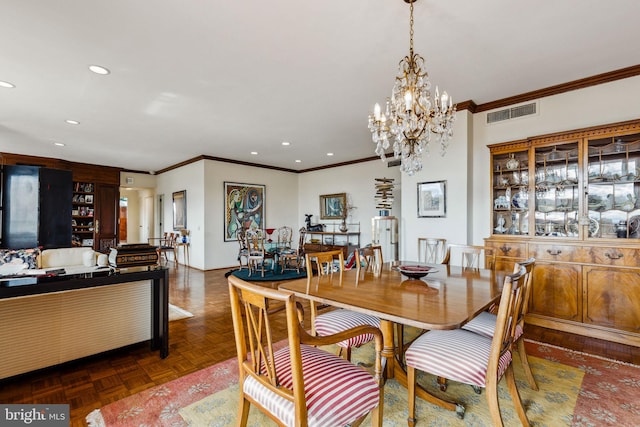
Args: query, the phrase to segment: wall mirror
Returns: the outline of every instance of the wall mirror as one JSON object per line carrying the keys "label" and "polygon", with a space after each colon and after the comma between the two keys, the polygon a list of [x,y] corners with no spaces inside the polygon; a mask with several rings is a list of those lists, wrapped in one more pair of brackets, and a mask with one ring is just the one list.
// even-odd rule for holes
{"label": "wall mirror", "polygon": [[173,195],[173,229],[177,230],[186,229],[186,218],[187,214],[186,207],[186,190],[175,192],[174,191]]}
{"label": "wall mirror", "polygon": [[336,194],[320,195],[320,219],[341,219],[345,218],[346,214],[346,193],[338,193]]}

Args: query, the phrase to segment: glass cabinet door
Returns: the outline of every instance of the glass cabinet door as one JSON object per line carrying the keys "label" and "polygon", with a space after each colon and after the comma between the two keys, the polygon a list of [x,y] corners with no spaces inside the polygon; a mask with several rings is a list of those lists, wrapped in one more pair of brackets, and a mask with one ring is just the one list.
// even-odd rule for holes
{"label": "glass cabinet door", "polygon": [[528,150],[493,155],[492,160],[493,216],[493,234],[524,235],[529,235],[528,191],[529,181],[529,171]]}
{"label": "glass cabinet door", "polygon": [[587,206],[589,221],[589,238],[640,238],[640,207],[638,200],[640,193],[640,133],[631,135],[617,136],[588,140],[588,163]]}
{"label": "glass cabinet door", "polygon": [[579,234],[579,205],[580,193],[578,184],[579,180],[579,158],[578,141],[570,143],[565,143],[552,146],[534,148],[535,162],[534,168],[535,180],[535,236],[548,236],[578,238]]}

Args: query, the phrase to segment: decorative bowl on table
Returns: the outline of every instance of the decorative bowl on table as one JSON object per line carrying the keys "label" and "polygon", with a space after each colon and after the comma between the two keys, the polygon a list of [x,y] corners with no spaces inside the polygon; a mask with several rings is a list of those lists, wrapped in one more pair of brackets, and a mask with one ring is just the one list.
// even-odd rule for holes
{"label": "decorative bowl on table", "polygon": [[397,268],[403,275],[411,279],[419,279],[427,275],[427,274],[437,272],[436,268],[424,265],[399,265]]}

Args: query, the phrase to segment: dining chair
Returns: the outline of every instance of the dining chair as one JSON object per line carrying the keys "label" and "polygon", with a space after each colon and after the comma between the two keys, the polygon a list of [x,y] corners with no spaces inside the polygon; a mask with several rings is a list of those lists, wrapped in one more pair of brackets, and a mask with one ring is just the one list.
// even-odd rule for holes
{"label": "dining chair", "polygon": [[[498,311],[495,332],[491,338],[462,329],[428,331],[413,342],[405,353],[407,372],[409,411],[408,421],[410,426],[414,426],[416,421],[415,405],[416,393],[416,370],[471,385],[478,389],[486,388],[486,398],[494,426],[503,426],[498,397],[498,381],[505,376],[514,407],[523,426],[530,426],[518,391],[514,376],[512,360],[512,340],[524,297],[526,269],[522,266],[518,272],[505,277],[503,288]],[[464,407],[458,403],[456,411],[459,417],[464,417]]]}
{"label": "dining chair", "polygon": [[[363,267],[364,267],[364,272],[372,271],[375,277],[377,277],[381,274],[384,261],[382,251],[382,247],[378,245],[373,246],[367,246],[355,249],[355,263],[358,274],[361,272]],[[361,266],[363,262],[364,266]]]}
{"label": "dining chair", "polygon": [[170,233],[165,232],[163,238],[159,240],[159,245],[157,249],[158,254],[158,258],[164,258],[167,263],[168,261],[167,252],[174,253],[174,261],[177,265],[176,254],[176,249],[175,245],[177,237],[177,233],[172,232]]}
{"label": "dining chair", "polygon": [[440,264],[445,257],[446,249],[446,239],[442,238],[418,238],[418,261],[424,263]]}
{"label": "dining chair", "polygon": [[[381,330],[370,326],[359,326],[332,336],[315,337],[308,334],[302,324],[301,305],[295,303],[293,294],[249,283],[234,276],[228,277],[232,316],[239,366],[240,401],[237,426],[247,426],[249,411],[252,404],[281,426],[329,426],[358,425],[371,412],[371,426],[382,427],[383,405],[383,387],[381,354],[383,342]],[[363,333],[373,335],[375,339],[375,353],[374,374],[318,347],[344,340]],[[288,344],[278,349],[272,334],[272,320],[276,315],[269,313],[269,300],[285,306]]]}
{"label": "dining chair", "polygon": [[[311,330],[313,335],[320,336],[332,335],[357,326],[367,326],[380,327],[380,320],[376,317],[355,311],[327,306],[321,307],[311,300],[310,307]],[[318,277],[333,275],[337,268],[341,277],[344,266],[344,255],[342,250],[309,253],[305,253],[305,260],[307,276],[307,287],[312,286],[314,266]],[[345,359],[350,360],[352,347],[356,348],[373,340],[374,336],[370,334],[362,334],[337,343],[340,348],[340,353]],[[339,263],[333,262],[336,257]]]}
{"label": "dining chair", "polygon": [[304,258],[304,244],[306,236],[306,228],[302,227],[299,231],[299,236],[297,248],[290,247],[281,249],[279,253],[279,262],[280,262],[282,271],[291,270],[295,269],[299,274]]}
{"label": "dining chair", "polygon": [[[236,237],[239,245],[238,256],[237,258],[239,263],[239,270],[242,270],[244,266],[249,270],[248,259],[249,253],[247,245],[246,236],[246,230],[243,228],[239,228],[236,232]],[[243,258],[246,261],[243,265]]]}
{"label": "dining chair", "polygon": [[[539,389],[532,373],[525,347],[524,340],[524,335],[525,317],[528,311],[528,307],[532,286],[532,271],[535,265],[535,258],[530,258],[515,264],[514,272],[524,267],[526,271],[525,275],[523,301],[520,312],[516,315],[517,321],[512,343],[513,350],[517,351],[528,382],[531,389],[536,391]],[[488,311],[484,311],[463,326],[463,329],[491,338],[495,332],[497,319],[497,315]]]}
{"label": "dining chair", "polygon": [[260,268],[261,270],[261,276],[264,277],[264,271],[265,259],[266,261],[264,244],[265,236],[264,231],[260,229],[249,229],[245,232],[247,251],[248,249],[247,263],[249,271],[248,276],[250,276]]}
{"label": "dining chair", "polygon": [[442,264],[450,265],[455,255],[455,258],[459,257],[461,267],[466,270],[478,270],[483,266],[480,261],[484,261],[484,267],[491,269],[495,268],[495,258],[493,248],[477,245],[455,244],[448,244],[445,253]]}

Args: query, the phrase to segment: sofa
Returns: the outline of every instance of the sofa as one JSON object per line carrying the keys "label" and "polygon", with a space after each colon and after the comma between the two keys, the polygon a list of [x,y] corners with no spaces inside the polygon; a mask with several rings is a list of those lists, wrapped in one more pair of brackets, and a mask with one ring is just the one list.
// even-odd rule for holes
{"label": "sofa", "polygon": [[[89,247],[71,247],[69,248],[42,249],[38,248],[16,249],[0,249],[0,276],[4,268],[9,275],[13,271],[29,274],[29,270],[39,269],[46,270],[64,269],[66,273],[72,274],[77,273],[82,273],[93,270],[100,267],[108,267],[108,257],[95,251]],[[23,270],[19,271],[21,267]]]}

